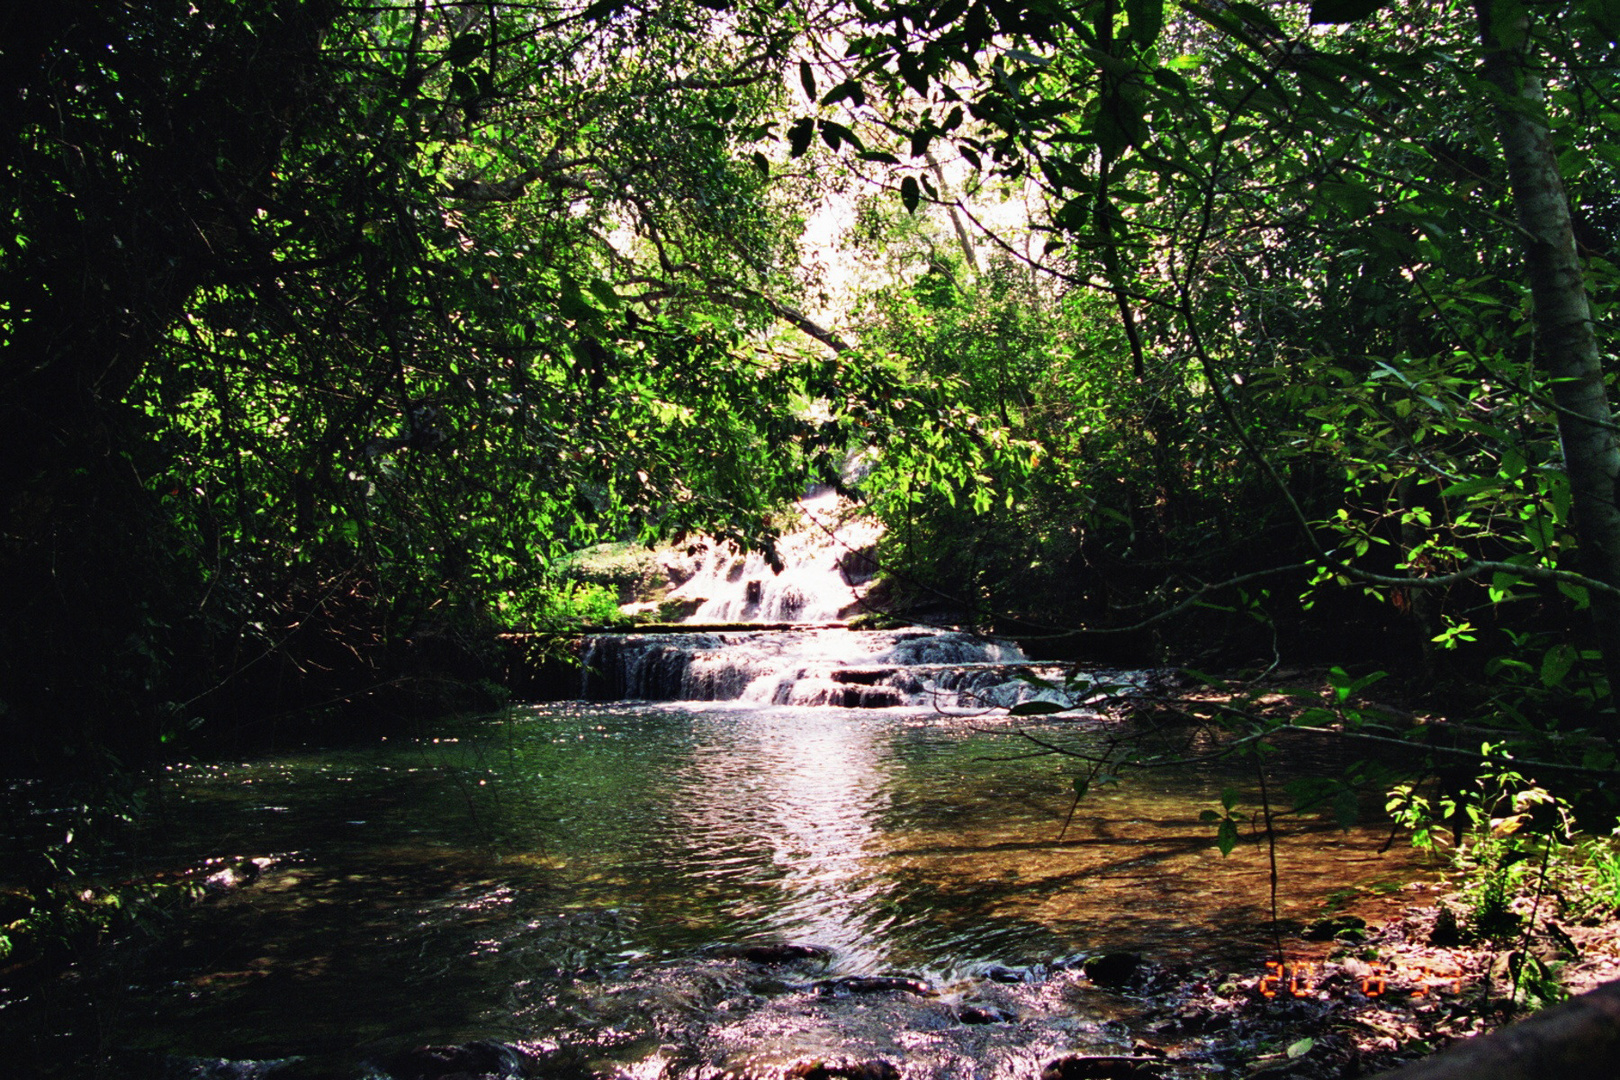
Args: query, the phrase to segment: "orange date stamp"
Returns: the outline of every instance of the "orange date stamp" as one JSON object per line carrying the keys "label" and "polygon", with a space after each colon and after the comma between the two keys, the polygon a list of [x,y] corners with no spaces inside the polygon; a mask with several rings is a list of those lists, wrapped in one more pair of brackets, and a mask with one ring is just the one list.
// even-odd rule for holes
{"label": "orange date stamp", "polygon": [[[1385,993],[1392,978],[1399,976],[1413,984],[1409,992],[1412,996],[1423,996],[1435,991],[1461,993],[1464,982],[1463,977],[1436,971],[1421,962],[1403,970],[1393,963],[1372,963],[1359,977],[1360,991],[1370,997],[1377,997]],[[1257,986],[1259,993],[1268,998],[1283,996],[1302,998],[1318,996],[1328,988],[1324,983],[1331,971],[1324,971],[1323,963],[1315,961],[1273,961],[1265,961],[1266,974],[1261,977]]]}

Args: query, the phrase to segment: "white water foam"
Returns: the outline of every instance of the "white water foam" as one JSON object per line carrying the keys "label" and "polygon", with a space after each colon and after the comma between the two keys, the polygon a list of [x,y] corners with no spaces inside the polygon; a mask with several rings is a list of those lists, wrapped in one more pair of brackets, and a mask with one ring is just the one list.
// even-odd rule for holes
{"label": "white water foam", "polygon": [[727,545],[716,545],[703,552],[697,572],[669,595],[670,599],[704,601],[688,621],[696,623],[737,622],[830,622],[860,613],[860,601],[876,572],[870,553],[881,532],[881,525],[871,519],[850,514],[850,504],[830,488],[818,487],[797,503],[801,526],[782,537],[776,549],[783,567],[778,573],[758,551],[741,555]]}

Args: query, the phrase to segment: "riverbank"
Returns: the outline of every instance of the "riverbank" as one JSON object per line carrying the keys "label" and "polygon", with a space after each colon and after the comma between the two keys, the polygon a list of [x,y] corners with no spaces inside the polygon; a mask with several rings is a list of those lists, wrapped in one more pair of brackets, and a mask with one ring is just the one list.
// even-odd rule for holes
{"label": "riverbank", "polygon": [[[1546,1006],[1620,978],[1620,926],[1613,911],[1572,922],[1555,898],[1517,898],[1511,907],[1525,918],[1526,931],[1508,938],[1457,940],[1458,927],[1441,912],[1466,910],[1467,894],[1433,885],[1418,885],[1408,892],[1411,902],[1389,919],[1340,936],[1362,938],[1325,947],[1297,937],[1284,945],[1284,961],[1262,961],[1263,970],[1238,979],[1214,969],[1180,968],[1156,972],[1143,982],[1144,1010],[1132,1029],[1138,1051],[1167,1061],[1211,1065],[1230,1075],[1314,1080],[1374,1074],[1437,1051],[1455,1041],[1484,1034]],[[1362,920],[1349,916],[1339,925],[1353,927]]]}

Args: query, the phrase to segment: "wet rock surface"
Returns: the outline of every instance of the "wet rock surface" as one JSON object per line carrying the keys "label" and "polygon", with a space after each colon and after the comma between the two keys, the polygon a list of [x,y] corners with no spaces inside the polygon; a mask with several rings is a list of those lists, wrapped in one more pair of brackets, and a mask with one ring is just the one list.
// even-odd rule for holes
{"label": "wet rock surface", "polygon": [[903,976],[851,976],[821,981],[817,985],[818,991],[825,996],[860,994],[906,993],[924,997],[938,997],[938,992],[925,981]]}
{"label": "wet rock surface", "polygon": [[773,943],[739,946],[726,946],[714,950],[716,956],[732,957],[763,965],[781,965],[810,962],[823,963],[832,958],[831,950],[820,946],[795,943]]}

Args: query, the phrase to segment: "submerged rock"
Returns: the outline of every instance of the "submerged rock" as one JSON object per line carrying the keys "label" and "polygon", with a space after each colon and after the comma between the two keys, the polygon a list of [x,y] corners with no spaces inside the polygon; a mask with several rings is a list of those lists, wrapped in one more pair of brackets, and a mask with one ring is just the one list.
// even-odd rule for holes
{"label": "submerged rock", "polygon": [[872,994],[900,992],[926,997],[938,997],[938,992],[926,982],[912,978],[896,976],[852,976],[835,979],[824,980],[816,984],[819,992],[825,996],[844,994]]}
{"label": "submerged rock", "polygon": [[985,969],[982,973],[983,977],[997,983],[1012,985],[1033,981],[1033,973],[1027,969],[1017,968],[1011,968],[999,965],[994,965]]}
{"label": "submerged rock", "polygon": [[973,1004],[962,1004],[956,1008],[956,1017],[962,1024],[995,1024],[1011,1022],[1015,1017],[999,1009]]}
{"label": "submerged rock", "polygon": [[825,962],[831,958],[831,950],[819,946],[794,943],[775,943],[725,948],[716,951],[721,955],[731,956],[761,965],[778,965],[806,961]]}

